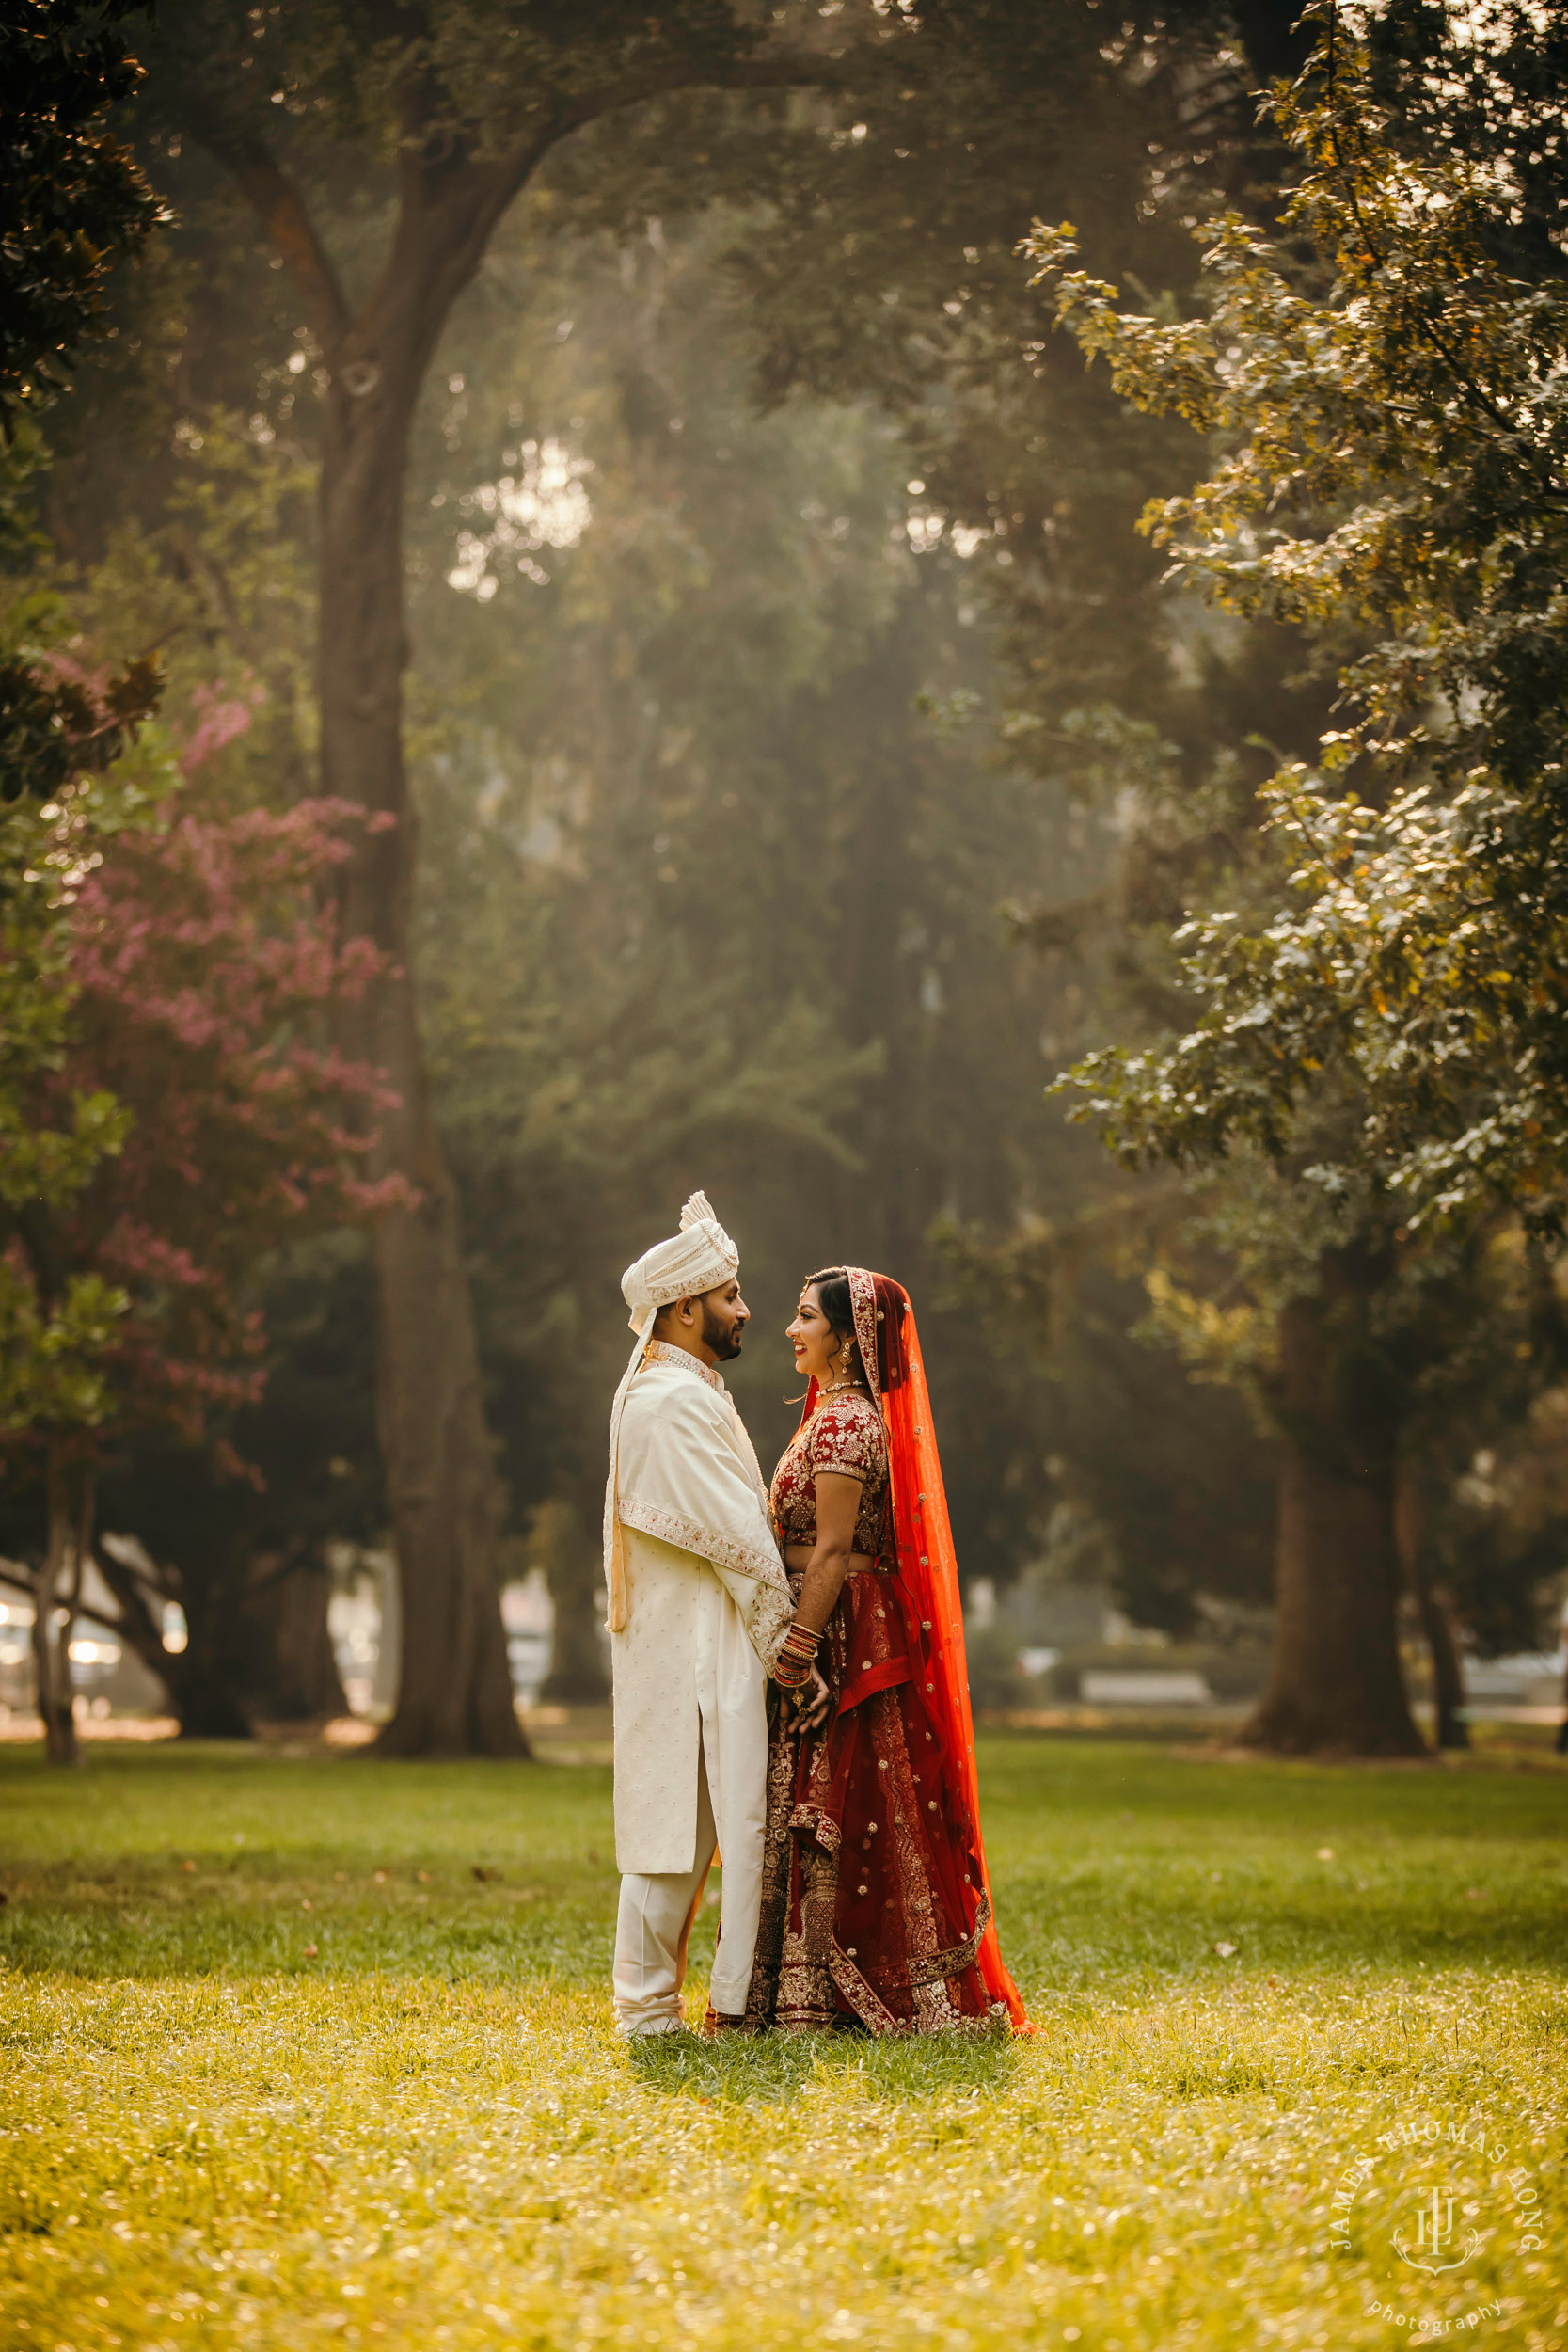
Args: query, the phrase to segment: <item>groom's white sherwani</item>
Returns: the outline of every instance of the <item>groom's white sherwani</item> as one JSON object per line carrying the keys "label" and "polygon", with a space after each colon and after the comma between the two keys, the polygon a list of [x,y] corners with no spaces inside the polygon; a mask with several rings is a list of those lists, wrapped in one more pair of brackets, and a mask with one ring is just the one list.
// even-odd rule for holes
{"label": "groom's white sherwani", "polygon": [[615,1850],[623,1882],[614,1974],[617,2015],[626,2031],[657,2030],[680,2022],[686,1939],[716,1845],[723,1865],[720,1936],[709,1993],[714,2010],[736,2017],[745,2008],[759,1919],[768,1743],[765,1679],[794,1613],[754,1451],[721,1376],[693,1355],[654,1341],[624,1393],[616,1434],[613,1507],[618,1539],[622,1624],[612,1630]]}
{"label": "groom's white sherwani", "polygon": [[730,1871],[752,1845],[760,1856],[767,1748],[765,1679],[794,1613],[754,1451],[721,1375],[687,1352],[655,1342],[626,1393],[619,1429],[616,1506],[624,1535],[628,1619],[613,1637],[616,1863],[622,1871],[654,1875],[690,1867],[696,1836],[701,1756],[726,1874],[726,1924]]}

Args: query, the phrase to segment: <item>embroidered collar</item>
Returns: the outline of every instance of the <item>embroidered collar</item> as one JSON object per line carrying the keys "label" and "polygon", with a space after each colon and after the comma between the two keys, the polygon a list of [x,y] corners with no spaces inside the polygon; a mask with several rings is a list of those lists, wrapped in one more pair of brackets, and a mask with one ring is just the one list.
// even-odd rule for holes
{"label": "embroidered collar", "polygon": [[689,1352],[656,1339],[650,1342],[644,1352],[643,1362],[655,1361],[694,1373],[719,1393],[727,1394],[726,1385],[719,1373]]}

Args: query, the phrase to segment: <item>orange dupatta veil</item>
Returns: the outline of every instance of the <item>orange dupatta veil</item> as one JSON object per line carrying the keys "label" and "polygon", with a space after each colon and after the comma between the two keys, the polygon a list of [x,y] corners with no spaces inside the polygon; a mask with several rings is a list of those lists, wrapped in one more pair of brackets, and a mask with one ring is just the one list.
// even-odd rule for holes
{"label": "orange dupatta veil", "polygon": [[888,1438],[895,1572],[908,1598],[911,1624],[923,1629],[918,1665],[924,1668],[925,1702],[950,1758],[956,1789],[973,1828],[973,1841],[991,1917],[980,1941],[975,1962],[992,2001],[1006,2006],[1015,2030],[1029,2031],[1022,2003],[1001,1957],[981,1834],[960,1590],[937,1442],[912,1307],[905,1289],[891,1278],[858,1267],[847,1267],[857,1343],[868,1382],[873,1381]]}

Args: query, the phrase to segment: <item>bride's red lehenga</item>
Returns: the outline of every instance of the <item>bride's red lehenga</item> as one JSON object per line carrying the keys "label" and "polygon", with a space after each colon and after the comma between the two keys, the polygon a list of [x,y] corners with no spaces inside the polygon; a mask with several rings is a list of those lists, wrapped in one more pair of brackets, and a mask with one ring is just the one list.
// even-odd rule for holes
{"label": "bride's red lehenga", "polygon": [[876,1558],[876,1569],[850,1572],[825,1629],[817,1663],[830,1688],[830,1712],[816,1731],[798,1731],[787,1706],[779,1707],[770,1730],[762,1915],[745,2022],[806,2031],[857,2026],[874,2032],[929,2031],[1003,2022],[1030,2030],[997,1942],[981,1836],[958,1580],[913,1311],[901,1284],[854,1267],[848,1271],[860,1358],[878,1391],[822,1399],[812,1383],[800,1430],[775,1471],[770,1499],[781,1540],[793,1545],[816,1540],[815,1472],[833,1470],[863,1479],[854,1550]]}

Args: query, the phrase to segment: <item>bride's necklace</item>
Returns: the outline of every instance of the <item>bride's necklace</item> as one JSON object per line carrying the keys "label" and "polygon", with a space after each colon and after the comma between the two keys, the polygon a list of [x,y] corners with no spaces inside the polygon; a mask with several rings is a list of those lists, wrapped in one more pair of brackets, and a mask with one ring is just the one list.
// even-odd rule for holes
{"label": "bride's necklace", "polygon": [[843,1391],[866,1387],[864,1381],[854,1376],[834,1383],[822,1385],[819,1389],[819,1395],[824,1397]]}

